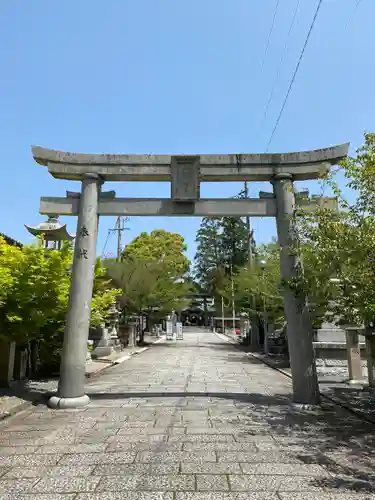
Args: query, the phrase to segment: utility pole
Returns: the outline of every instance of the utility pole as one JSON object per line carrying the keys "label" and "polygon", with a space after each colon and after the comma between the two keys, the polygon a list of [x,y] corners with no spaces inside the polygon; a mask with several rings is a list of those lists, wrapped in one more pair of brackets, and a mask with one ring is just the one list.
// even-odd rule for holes
{"label": "utility pole", "polygon": [[[253,312],[256,306],[255,303],[255,297],[252,295],[250,295],[249,302],[250,308],[249,321],[251,328],[251,337],[250,339],[247,332],[246,338],[246,342],[255,346],[258,341],[258,331],[257,318],[256,313]],[[248,266],[249,272],[252,272],[254,267],[253,265],[254,263],[252,247],[252,234],[250,217],[246,214],[246,221],[248,244]],[[245,180],[244,187],[244,191],[245,199],[249,198],[248,184]]]}
{"label": "utility pole", "polygon": [[111,232],[117,232],[117,261],[120,261],[121,257],[122,249],[122,232],[125,230],[130,230],[130,228],[126,228],[124,223],[130,221],[129,217],[118,216],[116,221],[115,228],[108,230]]}
{"label": "utility pole", "polygon": [[231,283],[232,301],[232,321],[233,335],[235,332],[235,322],[236,314],[235,309],[234,290],[233,271],[232,264],[230,264]]}
{"label": "utility pole", "polygon": [[222,333],[225,334],[225,318],[224,313],[225,315],[224,303],[224,299],[222,295],[221,298],[221,302],[222,318]]}
{"label": "utility pole", "polygon": [[[247,234],[248,242],[248,264],[249,270],[252,270],[253,264],[252,242],[252,240],[251,223],[250,218],[247,214],[246,219]],[[244,186],[244,191],[245,199],[248,199],[248,185],[247,181],[245,181]]]}

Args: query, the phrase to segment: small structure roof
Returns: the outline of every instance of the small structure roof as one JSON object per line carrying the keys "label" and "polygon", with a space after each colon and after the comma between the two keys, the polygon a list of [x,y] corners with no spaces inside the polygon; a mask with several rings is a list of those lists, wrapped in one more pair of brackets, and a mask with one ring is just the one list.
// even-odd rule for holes
{"label": "small structure roof", "polygon": [[22,243],[19,242],[10,237],[5,234],[1,232],[0,233],[0,237],[2,237],[8,245],[17,246],[15,247],[21,248],[23,247]]}
{"label": "small structure roof", "polygon": [[47,221],[42,222],[37,226],[29,226],[25,224],[26,229],[34,236],[39,236],[43,235],[45,241],[72,241],[75,236],[70,234],[67,230],[66,224],[63,225],[59,223],[58,216],[50,216]]}

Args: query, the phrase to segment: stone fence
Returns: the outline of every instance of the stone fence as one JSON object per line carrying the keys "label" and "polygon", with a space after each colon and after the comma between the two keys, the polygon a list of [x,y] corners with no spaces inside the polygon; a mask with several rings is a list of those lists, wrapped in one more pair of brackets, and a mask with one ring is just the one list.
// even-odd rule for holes
{"label": "stone fence", "polygon": [[28,374],[29,352],[28,348],[24,346],[17,346],[15,342],[6,342],[0,342],[0,387],[4,388],[9,386],[13,381],[18,381],[26,379]]}
{"label": "stone fence", "polygon": [[369,378],[368,369],[373,363],[373,355],[371,347],[371,338],[363,336],[364,331],[354,327],[349,327],[341,328],[329,323],[324,323],[321,327],[315,334],[314,348],[316,357],[316,362],[319,375],[324,376],[332,376],[340,378],[348,379],[350,383],[362,383]]}

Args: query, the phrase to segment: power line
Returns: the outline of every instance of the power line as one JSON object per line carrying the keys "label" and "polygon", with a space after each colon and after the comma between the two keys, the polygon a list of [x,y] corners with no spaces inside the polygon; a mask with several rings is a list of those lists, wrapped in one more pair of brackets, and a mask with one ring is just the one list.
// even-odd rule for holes
{"label": "power line", "polygon": [[112,235],[111,230],[108,230],[107,236],[103,247],[102,254],[101,252],[102,257],[104,257],[106,248],[109,241],[109,240],[111,233]]}
{"label": "power line", "polygon": [[[276,0],[275,8],[267,40],[261,64],[260,71],[260,77],[262,75],[266,60],[271,40],[275,25],[278,10],[280,2],[280,0]],[[246,222],[248,237],[248,251],[249,253],[248,258],[249,262],[249,266],[252,267],[252,262],[253,260],[251,244],[252,241],[251,220],[249,216],[246,216]],[[248,198],[248,185],[246,181],[244,184],[244,193],[246,198]],[[239,156],[237,156],[237,164],[239,164]]]}
{"label": "power line", "polygon": [[110,241],[111,237],[113,233],[117,233],[117,250],[116,254],[117,260],[120,260],[122,249],[121,243],[122,235],[123,230],[130,230],[130,228],[125,227],[125,222],[128,222],[131,218],[127,217],[120,216],[116,218],[116,223],[114,228],[108,229],[107,237],[106,238],[101,255],[105,258],[105,251]]}
{"label": "power line", "polygon": [[356,4],[353,10],[349,16],[349,17],[345,26],[344,31],[347,29],[349,24],[351,20],[354,16],[355,15],[362,0],[357,0]]}
{"label": "power line", "polygon": [[280,59],[272,89],[270,94],[269,99],[265,108],[263,116],[260,122],[259,131],[262,129],[265,120],[267,116],[270,105],[273,99],[274,93],[276,89],[277,84],[279,80],[279,77],[282,67],[287,51],[288,47],[288,43],[293,29],[299,8],[301,0],[297,0],[297,1],[293,16],[290,24],[288,33],[285,42],[281,58]]}
{"label": "power line", "polygon": [[122,248],[121,245],[122,232],[125,230],[130,230],[130,228],[126,228],[124,223],[130,221],[129,217],[125,217],[119,216],[118,218],[117,216],[115,228],[109,230],[110,233],[115,232],[117,232],[117,260],[119,261],[121,257]]}
{"label": "power line", "polygon": [[266,45],[265,50],[262,61],[260,71],[262,73],[265,63],[269,48],[272,35],[274,30],[276,18],[280,1],[281,0],[277,0],[276,3],[273,17],[269,33],[268,38]]}
{"label": "power line", "polygon": [[319,0],[315,13],[313,18],[306,38],[297,64],[294,72],[288,89],[282,106],[269,140],[267,145],[266,152],[267,152],[269,148],[282,116],[290,94],[298,72],[301,63],[307,46],[313,29],[315,25],[319,12],[323,2],[323,0]]}

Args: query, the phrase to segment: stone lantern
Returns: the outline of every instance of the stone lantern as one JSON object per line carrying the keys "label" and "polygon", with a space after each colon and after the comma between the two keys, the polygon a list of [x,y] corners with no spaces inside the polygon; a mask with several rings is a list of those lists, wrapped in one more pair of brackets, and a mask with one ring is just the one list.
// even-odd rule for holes
{"label": "stone lantern", "polygon": [[72,241],[75,237],[68,232],[66,226],[59,223],[59,219],[57,215],[49,216],[47,221],[41,223],[37,226],[29,226],[25,224],[25,226],[29,233],[37,237],[39,236],[43,236],[43,245],[45,249],[61,249],[63,241]]}
{"label": "stone lantern", "polygon": [[115,352],[118,352],[122,350],[122,346],[119,339],[118,334],[119,316],[119,312],[114,304],[112,304],[110,310],[108,320],[108,328],[102,325],[95,329],[92,333],[95,347],[92,353],[92,358],[99,358],[109,356]]}
{"label": "stone lantern", "polygon": [[108,318],[109,326],[109,337],[115,350],[117,350],[121,349],[120,342],[118,335],[119,316],[120,316],[119,312],[115,305],[113,304],[112,303],[110,310]]}

